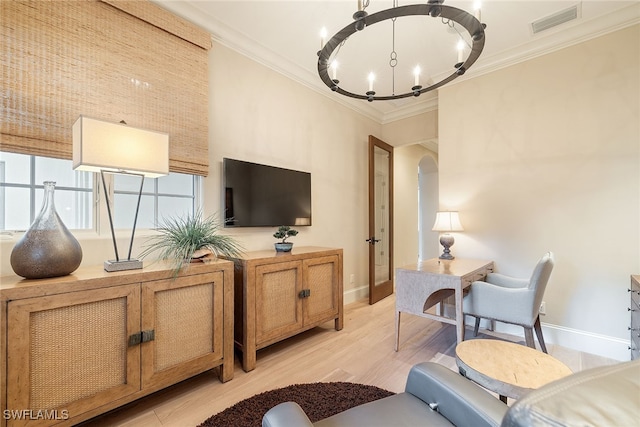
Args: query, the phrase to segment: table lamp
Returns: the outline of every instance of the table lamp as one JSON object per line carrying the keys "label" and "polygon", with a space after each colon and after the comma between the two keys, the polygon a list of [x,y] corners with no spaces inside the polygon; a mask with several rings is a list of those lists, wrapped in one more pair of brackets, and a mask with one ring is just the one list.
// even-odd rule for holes
{"label": "table lamp", "polygon": [[454,237],[447,232],[454,231],[463,231],[463,228],[460,222],[458,212],[444,211],[442,212],[437,212],[435,221],[432,231],[445,232],[440,237],[440,243],[444,248],[443,254],[439,257],[440,259],[451,260],[455,258],[450,252],[450,248],[454,243]]}
{"label": "table lamp", "polygon": [[[81,115],[73,125],[73,169],[100,173],[104,191],[116,260],[104,261],[104,269],[109,272],[137,269],[142,269],[142,261],[131,258],[131,254],[143,187],[145,177],[155,178],[169,174],[169,136],[165,133],[141,129],[129,126],[123,123],[113,123],[86,117]],[[105,173],[139,176],[141,180],[127,258],[121,259],[118,252],[113,222],[111,205],[105,179]]]}

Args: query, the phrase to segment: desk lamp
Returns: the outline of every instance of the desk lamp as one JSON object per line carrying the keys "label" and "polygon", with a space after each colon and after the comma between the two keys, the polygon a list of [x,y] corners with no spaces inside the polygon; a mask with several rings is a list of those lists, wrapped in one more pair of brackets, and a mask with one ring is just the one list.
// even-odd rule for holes
{"label": "desk lamp", "polygon": [[[108,272],[137,269],[141,269],[143,265],[141,260],[131,258],[131,254],[143,187],[145,177],[154,178],[169,174],[169,136],[165,133],[146,130],[128,126],[122,122],[118,124],[80,116],[73,126],[73,169],[95,172],[100,172],[102,181],[116,260],[104,261],[104,269]],[[109,193],[105,180],[105,173],[131,175],[141,177],[140,186],[133,223],[127,258],[123,259],[119,256],[113,222],[111,204],[109,198]]]}
{"label": "desk lamp", "polygon": [[444,232],[440,237],[440,242],[444,249],[443,253],[438,259],[453,260],[455,257],[450,254],[450,248],[454,243],[454,237],[447,232],[454,231],[463,231],[463,228],[460,222],[458,212],[444,211],[442,212],[437,212],[434,225],[432,229],[433,231]]}

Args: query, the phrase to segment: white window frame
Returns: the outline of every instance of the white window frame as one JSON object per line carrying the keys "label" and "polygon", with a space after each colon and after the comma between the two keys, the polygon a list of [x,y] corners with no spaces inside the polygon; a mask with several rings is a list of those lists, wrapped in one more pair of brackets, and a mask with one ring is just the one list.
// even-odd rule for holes
{"label": "white window frame", "polygon": [[[78,237],[94,235],[107,236],[111,234],[104,191],[99,173],[94,173],[92,190],[70,187],[56,186],[56,189],[84,192],[93,194],[93,209],[92,214],[93,227],[81,229],[70,228]],[[39,206],[35,206],[35,191],[39,188],[44,188],[42,184],[35,183],[35,156],[31,155],[29,160],[30,168],[29,184],[17,183],[5,183],[4,163],[0,162],[0,177],[1,181],[0,192],[4,192],[6,188],[30,188],[30,217],[29,224],[33,221],[38,212]],[[203,177],[193,174],[193,188],[192,205],[194,214],[202,208],[202,199]],[[158,197],[173,197],[174,195],[162,193],[158,193],[158,186],[157,179],[152,179],[155,181],[153,186],[154,192],[143,192],[143,195],[154,196],[154,216],[157,221],[163,216],[158,211]],[[105,181],[110,201],[114,201],[114,174],[105,173]],[[0,233],[12,235],[22,233],[27,230],[4,230],[4,223],[0,222],[1,227]],[[150,234],[153,229],[136,227],[136,234]],[[128,234],[132,228],[124,229]],[[153,178],[145,178],[148,180]]]}

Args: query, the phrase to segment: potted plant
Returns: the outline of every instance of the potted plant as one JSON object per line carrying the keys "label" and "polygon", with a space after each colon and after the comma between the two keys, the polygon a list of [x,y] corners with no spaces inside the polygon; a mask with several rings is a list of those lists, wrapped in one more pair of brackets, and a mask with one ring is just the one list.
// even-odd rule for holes
{"label": "potted plant", "polygon": [[278,239],[282,239],[281,241],[274,244],[275,248],[277,252],[291,252],[293,244],[292,242],[286,242],[286,239],[297,235],[298,231],[288,226],[280,226],[277,231],[272,235]]}
{"label": "potted plant", "polygon": [[200,211],[192,215],[164,218],[156,229],[159,234],[150,238],[147,242],[145,248],[141,254],[143,258],[159,250],[159,258],[174,260],[175,275],[186,264],[193,262],[203,261],[208,258],[220,256],[229,257],[237,257],[243,250],[242,246],[231,236],[219,234],[222,224],[215,214],[205,218]]}

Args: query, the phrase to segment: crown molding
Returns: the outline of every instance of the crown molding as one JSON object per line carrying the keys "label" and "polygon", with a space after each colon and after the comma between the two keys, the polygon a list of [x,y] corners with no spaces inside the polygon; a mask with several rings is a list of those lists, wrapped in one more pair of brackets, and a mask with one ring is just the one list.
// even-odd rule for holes
{"label": "crown molding", "polygon": [[[380,124],[385,124],[417,115],[437,109],[437,91],[431,94],[423,94],[426,98],[417,102],[400,103],[394,110],[385,113],[374,107],[370,103],[337,95],[329,90],[315,74],[292,62],[285,59],[280,55],[232,28],[200,8],[197,1],[189,1],[153,0],[158,4],[210,32],[213,42],[225,46],[262,65],[277,72],[294,81]],[[471,71],[451,82],[446,86],[451,86],[570,46],[640,23],[640,1],[629,6],[586,21],[580,20],[570,22],[532,36],[530,41],[491,57],[481,57],[476,63]]]}
{"label": "crown molding", "polygon": [[227,25],[215,17],[198,7],[198,2],[183,1],[179,2],[163,0],[154,0],[161,6],[209,31],[213,42],[226,47],[268,68],[273,70],[298,83],[378,123],[383,123],[383,115],[376,109],[371,107],[369,103],[355,102],[361,100],[352,100],[342,96],[338,97],[325,86],[317,75],[306,70],[299,65],[285,59],[280,55]]}
{"label": "crown molding", "polygon": [[639,2],[594,19],[564,24],[549,30],[533,35],[531,41],[490,57],[480,58],[474,66],[473,71],[449,83],[448,87],[477,77],[563,49],[640,23],[640,2]]}

